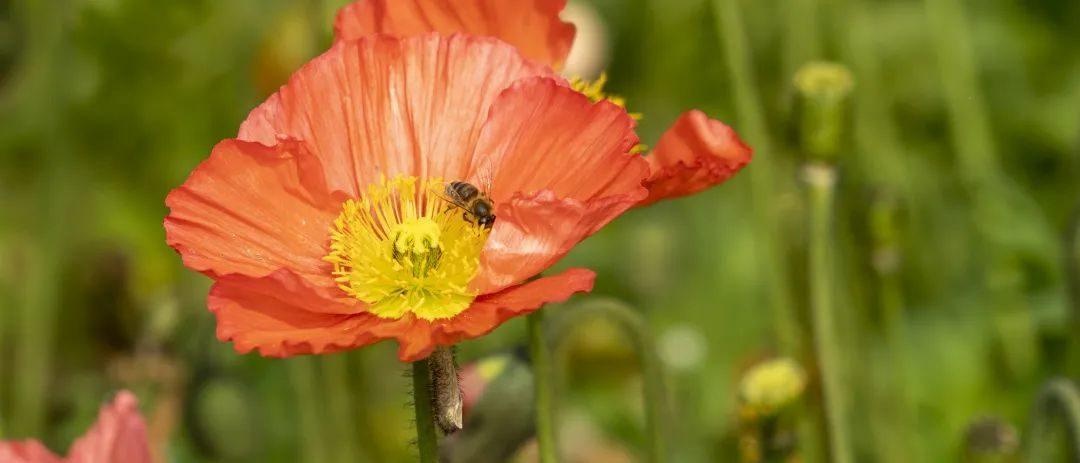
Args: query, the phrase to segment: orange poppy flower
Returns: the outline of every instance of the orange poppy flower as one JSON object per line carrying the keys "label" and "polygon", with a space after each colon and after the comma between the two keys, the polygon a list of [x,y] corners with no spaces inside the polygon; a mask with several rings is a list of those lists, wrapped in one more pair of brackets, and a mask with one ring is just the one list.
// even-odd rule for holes
{"label": "orange poppy flower", "polygon": [[[566,0],[359,0],[339,10],[335,23],[335,36],[338,41],[352,40],[374,34],[406,36],[435,31],[446,34],[461,33],[495,37],[517,47],[525,57],[558,70],[566,60],[575,36],[574,26],[559,19],[559,14],[567,4]],[[727,180],[749,162],[752,152],[726,124],[709,118],[700,110],[692,110],[683,114],[662,137],[646,158],[651,168],[647,184],[650,197],[639,205],[650,204],[660,199],[677,197],[696,193]],[[579,81],[574,85],[595,100],[609,98],[602,91],[602,81],[595,85]],[[623,105],[620,98],[610,98],[615,104]]]}
{"label": "orange poppy flower", "polygon": [[[428,35],[400,38],[376,36],[339,44],[298,71],[286,85],[248,116],[237,139],[223,141],[165,201],[171,211],[165,220],[168,243],[182,255],[185,264],[216,279],[207,303],[218,319],[218,336],[243,352],[258,349],[263,355],[278,356],[339,351],[390,338],[398,339],[403,362],[426,357],[434,347],[485,334],[504,320],[592,288],[594,273],[575,268],[554,276],[530,280],[568,252],[577,243],[649,195],[643,184],[649,168],[643,158],[627,153],[637,143],[632,120],[621,107],[608,103],[594,104],[544,67],[524,59],[513,47],[489,37]],[[498,220],[490,230],[471,220],[445,198],[444,183],[461,180],[483,186],[495,206]]]}
{"label": "orange poppy flower", "polygon": [[138,411],[137,399],[130,392],[120,391],[111,404],[101,407],[97,421],[87,433],[73,444],[66,458],[61,458],[51,452],[38,441],[34,440],[0,442],[0,462],[9,463],[111,463],[119,462],[132,463],[150,463],[151,459],[145,424]]}
{"label": "orange poppy flower", "polygon": [[[218,143],[211,155],[165,201],[170,210],[165,222],[168,243],[181,254],[186,265],[215,279],[207,303],[218,319],[218,338],[233,342],[237,350],[279,357],[346,350],[386,339],[397,339],[401,361],[423,359],[436,347],[487,334],[505,320],[592,288],[594,272],[573,268],[557,275],[534,279],[582,240],[633,206],[684,193],[737,169],[681,163],[703,144],[690,145],[679,136],[665,143],[667,155],[646,157],[630,153],[637,144],[634,121],[621,106],[577,93],[544,62],[524,57],[519,49],[493,37],[417,31],[423,21],[374,22],[409,26],[408,35],[368,34],[353,40],[342,40],[294,74],[288,83],[249,115],[236,138]],[[491,228],[449,198],[445,185],[459,180],[478,186],[492,202],[497,220]],[[537,11],[547,15],[546,28],[536,26],[538,18],[522,13],[493,16],[483,7],[479,18],[460,10],[457,24],[502,27],[486,18],[517,17],[521,30],[567,31],[546,2],[539,2]],[[356,4],[346,12],[369,7],[375,12],[398,11],[382,2]],[[427,21],[437,21],[449,3],[434,11],[418,10]],[[553,40],[551,60],[566,54]],[[344,11],[338,22],[338,32],[349,30]],[[548,47],[525,48],[541,56]],[[685,131],[698,130],[692,120]]]}

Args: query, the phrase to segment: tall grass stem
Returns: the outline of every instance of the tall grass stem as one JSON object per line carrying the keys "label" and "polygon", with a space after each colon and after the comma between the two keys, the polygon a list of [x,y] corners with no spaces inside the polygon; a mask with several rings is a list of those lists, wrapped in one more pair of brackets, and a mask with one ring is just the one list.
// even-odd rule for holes
{"label": "tall grass stem", "polygon": [[833,221],[836,172],[832,166],[822,163],[809,163],[804,171],[809,203],[809,283],[811,316],[814,333],[814,342],[820,373],[831,461],[835,463],[849,463],[853,461],[850,436],[848,428],[847,400],[851,396],[844,379],[838,335],[835,330],[837,321],[835,311],[834,284],[832,219]]}
{"label": "tall grass stem", "polygon": [[780,221],[776,209],[775,172],[778,168],[762,105],[760,101],[747,38],[743,27],[738,0],[713,0],[712,7],[723,50],[727,60],[728,74],[732,82],[732,94],[738,120],[737,127],[755,151],[753,167],[749,169],[752,199],[756,225],[755,229],[760,231],[761,237],[758,241],[759,267],[758,271],[762,280],[767,282],[765,299],[770,308],[774,326],[774,334],[781,351],[787,355],[796,355],[800,343],[797,320],[790,294],[791,289],[783,261],[784,247]]}
{"label": "tall grass stem", "polygon": [[350,384],[348,372],[348,360],[345,353],[322,356],[321,363],[323,374],[323,379],[330,420],[334,423],[332,433],[335,441],[331,447],[337,461],[341,463],[356,463],[361,457],[356,441],[359,437],[357,428],[352,411],[352,399],[353,389]]}
{"label": "tall grass stem", "polygon": [[71,183],[73,158],[61,115],[67,113],[68,95],[65,77],[70,53],[64,43],[66,16],[55,14],[68,8],[68,1],[58,0],[52,2],[22,1],[13,5],[13,10],[27,25],[26,45],[20,67],[12,79],[11,93],[14,104],[21,107],[26,129],[40,141],[38,155],[49,159],[37,183],[35,210],[41,213],[35,222],[38,230],[28,247],[28,269],[13,344],[15,348],[13,363],[12,398],[11,422],[14,428],[13,433],[22,436],[43,436],[47,403],[53,370],[54,343],[60,299],[63,267],[70,239],[68,233],[75,185]]}
{"label": "tall grass stem", "polygon": [[317,386],[315,359],[310,357],[299,357],[286,360],[291,382],[296,394],[296,405],[300,428],[299,436],[302,440],[300,446],[303,461],[318,462],[330,461],[328,451],[330,447],[328,442],[323,441],[327,435],[323,425],[320,401],[316,392]]}

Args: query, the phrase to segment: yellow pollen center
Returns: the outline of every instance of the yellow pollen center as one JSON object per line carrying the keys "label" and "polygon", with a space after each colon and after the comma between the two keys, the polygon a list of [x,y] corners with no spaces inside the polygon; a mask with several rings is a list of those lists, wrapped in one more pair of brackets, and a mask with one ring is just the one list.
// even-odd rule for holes
{"label": "yellow pollen center", "polygon": [[453,317],[466,309],[477,295],[467,287],[478,271],[480,253],[488,235],[487,229],[463,219],[461,211],[443,199],[444,182],[439,179],[421,180],[414,177],[398,177],[369,186],[362,198],[346,200],[331,230],[330,254],[324,258],[334,266],[333,274],[340,288],[351,296],[368,304],[368,311],[381,318],[397,319],[409,313],[428,321]]}

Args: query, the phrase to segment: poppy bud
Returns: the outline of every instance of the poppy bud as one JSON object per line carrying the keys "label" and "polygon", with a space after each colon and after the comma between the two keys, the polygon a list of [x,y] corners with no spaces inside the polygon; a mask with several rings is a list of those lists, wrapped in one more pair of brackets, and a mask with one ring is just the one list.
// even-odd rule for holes
{"label": "poppy bud", "polygon": [[847,114],[846,102],[853,85],[853,79],[847,68],[838,64],[820,62],[807,64],[798,71],[794,78],[794,85],[799,94],[798,111],[798,134],[802,148],[810,159],[820,161],[832,161],[838,154],[843,144]]}

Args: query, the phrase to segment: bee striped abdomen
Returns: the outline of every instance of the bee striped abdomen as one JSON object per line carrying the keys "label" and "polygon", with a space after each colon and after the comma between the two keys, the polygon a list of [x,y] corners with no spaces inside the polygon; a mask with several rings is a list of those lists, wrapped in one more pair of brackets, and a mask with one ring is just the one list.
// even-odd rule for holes
{"label": "bee striped abdomen", "polygon": [[474,198],[480,191],[473,185],[469,183],[460,181],[455,181],[447,184],[447,194],[451,196],[452,198],[463,201],[468,201]]}

